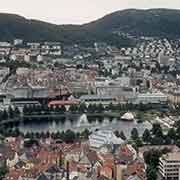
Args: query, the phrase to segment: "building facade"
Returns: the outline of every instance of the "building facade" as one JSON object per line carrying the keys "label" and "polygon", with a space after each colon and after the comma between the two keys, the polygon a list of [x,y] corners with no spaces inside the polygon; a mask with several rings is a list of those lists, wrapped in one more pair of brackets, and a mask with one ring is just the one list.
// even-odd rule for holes
{"label": "building facade", "polygon": [[165,155],[164,155],[160,158],[159,167],[159,173],[162,177],[162,179],[169,180],[180,180],[180,152],[175,152],[177,153],[169,153]]}
{"label": "building facade", "polygon": [[95,148],[99,148],[103,146],[104,145],[109,145],[107,144],[113,145],[111,144],[117,145],[117,144],[119,145],[123,143],[124,142],[121,138],[117,138],[113,132],[109,130],[100,130],[95,132],[89,136],[89,143],[91,147]]}

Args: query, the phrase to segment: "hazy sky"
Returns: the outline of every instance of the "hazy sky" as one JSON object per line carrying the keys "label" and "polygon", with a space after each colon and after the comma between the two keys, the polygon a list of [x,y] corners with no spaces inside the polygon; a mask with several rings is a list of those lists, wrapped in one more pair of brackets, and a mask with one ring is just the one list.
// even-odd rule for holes
{"label": "hazy sky", "polygon": [[114,11],[129,8],[141,8],[145,9],[150,8],[173,8],[180,9],[180,0],[1,0],[0,7],[0,12],[10,13],[14,13],[19,14],[28,18],[38,19],[58,24],[79,24],[88,22],[94,20]]}

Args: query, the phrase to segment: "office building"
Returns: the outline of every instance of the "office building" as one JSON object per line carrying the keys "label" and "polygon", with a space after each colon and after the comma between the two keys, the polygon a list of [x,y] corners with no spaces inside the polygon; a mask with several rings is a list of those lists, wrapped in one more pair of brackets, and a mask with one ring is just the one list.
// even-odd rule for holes
{"label": "office building", "polygon": [[165,155],[164,155],[160,158],[159,167],[159,172],[162,177],[162,179],[167,180],[180,180],[180,152],[175,152],[177,153],[169,153]]}

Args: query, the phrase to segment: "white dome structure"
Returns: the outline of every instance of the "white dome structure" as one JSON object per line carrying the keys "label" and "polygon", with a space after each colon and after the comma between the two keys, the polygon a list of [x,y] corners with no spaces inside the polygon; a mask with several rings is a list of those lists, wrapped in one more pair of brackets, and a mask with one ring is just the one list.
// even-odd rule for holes
{"label": "white dome structure", "polygon": [[133,121],[134,119],[134,115],[130,112],[128,112],[124,114],[121,118],[122,120]]}

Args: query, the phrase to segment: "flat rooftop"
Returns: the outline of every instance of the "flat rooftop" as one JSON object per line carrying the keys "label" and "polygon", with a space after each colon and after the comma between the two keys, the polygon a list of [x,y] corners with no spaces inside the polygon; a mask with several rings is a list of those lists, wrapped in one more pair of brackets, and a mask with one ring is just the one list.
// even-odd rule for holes
{"label": "flat rooftop", "polygon": [[180,152],[175,152],[177,153],[169,153],[165,155],[162,156],[162,158],[168,161],[180,161]]}

